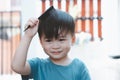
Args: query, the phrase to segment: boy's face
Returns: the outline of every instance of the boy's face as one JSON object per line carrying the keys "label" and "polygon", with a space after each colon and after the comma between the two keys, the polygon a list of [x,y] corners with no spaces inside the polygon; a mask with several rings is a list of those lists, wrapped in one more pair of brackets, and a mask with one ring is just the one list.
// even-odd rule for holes
{"label": "boy's face", "polygon": [[56,40],[55,38],[49,39],[44,36],[45,35],[41,36],[41,37],[40,41],[43,48],[46,53],[51,59],[55,60],[62,59],[66,57],[67,57],[67,55],[71,47],[71,46],[73,43],[75,39],[75,37],[74,36],[70,36],[72,35],[68,33],[68,34],[63,35],[65,34],[60,34],[58,38]]}

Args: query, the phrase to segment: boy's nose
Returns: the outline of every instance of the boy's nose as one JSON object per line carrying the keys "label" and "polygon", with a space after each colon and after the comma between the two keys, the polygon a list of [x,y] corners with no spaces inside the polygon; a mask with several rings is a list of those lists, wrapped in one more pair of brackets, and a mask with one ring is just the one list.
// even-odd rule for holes
{"label": "boy's nose", "polygon": [[56,41],[54,41],[52,47],[53,48],[55,49],[60,48],[60,43]]}

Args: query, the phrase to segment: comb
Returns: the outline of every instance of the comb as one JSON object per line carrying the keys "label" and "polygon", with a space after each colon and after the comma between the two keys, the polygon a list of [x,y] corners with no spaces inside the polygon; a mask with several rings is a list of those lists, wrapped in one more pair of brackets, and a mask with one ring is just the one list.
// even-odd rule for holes
{"label": "comb", "polygon": [[[49,15],[50,17],[51,12],[55,10],[53,6],[52,6],[48,8],[42,15],[38,17],[39,21],[43,21],[42,22],[46,20]],[[25,27],[25,30],[23,31],[25,31],[32,26],[28,25],[26,29]]]}

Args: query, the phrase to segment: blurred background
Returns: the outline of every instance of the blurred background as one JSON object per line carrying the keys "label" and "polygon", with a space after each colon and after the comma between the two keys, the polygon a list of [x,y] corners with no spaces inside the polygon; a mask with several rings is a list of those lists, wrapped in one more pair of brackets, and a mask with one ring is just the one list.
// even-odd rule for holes
{"label": "blurred background", "polygon": [[[75,33],[76,31],[76,41],[74,45],[73,45],[69,56],[73,58],[76,57],[84,61],[88,68],[89,69],[92,80],[120,80],[120,21],[120,1],[118,0],[0,0],[0,80],[21,80],[21,75],[16,73],[12,71],[10,65],[11,65],[11,61],[15,51],[20,41],[21,37],[24,33],[24,26],[27,20],[32,17],[38,17],[47,9],[52,5],[57,9],[59,9],[65,11],[73,16],[75,20],[76,26]],[[39,34],[37,34],[32,41],[31,45],[28,52],[28,59],[38,56],[38,57],[43,58],[47,57],[43,51],[43,50],[39,42],[38,35]]]}

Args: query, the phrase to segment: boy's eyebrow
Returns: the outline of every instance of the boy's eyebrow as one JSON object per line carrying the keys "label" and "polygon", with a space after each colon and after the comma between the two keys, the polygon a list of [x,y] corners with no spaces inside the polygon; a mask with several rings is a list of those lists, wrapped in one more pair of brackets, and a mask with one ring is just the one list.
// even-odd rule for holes
{"label": "boy's eyebrow", "polygon": [[[58,38],[65,38],[67,36],[65,35],[59,35]],[[45,36],[42,38],[47,39],[52,39],[56,37],[50,38],[49,38]]]}
{"label": "boy's eyebrow", "polygon": [[66,35],[59,35],[59,37],[66,37]]}

